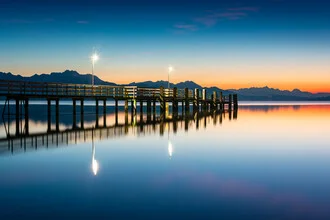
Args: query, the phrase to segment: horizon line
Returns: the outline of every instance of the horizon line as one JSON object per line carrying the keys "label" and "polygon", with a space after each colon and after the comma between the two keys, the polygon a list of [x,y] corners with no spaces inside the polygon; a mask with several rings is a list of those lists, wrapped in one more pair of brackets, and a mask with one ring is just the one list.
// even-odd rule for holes
{"label": "horizon line", "polygon": [[[171,82],[170,80],[170,84],[175,85],[181,83],[192,82],[202,87],[203,88],[208,88],[215,87],[222,90],[234,90],[247,89],[251,89],[255,88],[258,89],[265,88],[283,91],[287,91],[292,92],[295,90],[298,90],[302,92],[306,92],[314,94],[325,93],[329,93],[330,95],[330,91],[310,91],[300,89],[296,87],[292,90],[288,89],[281,89],[277,87],[270,87],[267,85],[260,86],[240,87],[236,89],[235,88],[223,89],[221,87],[214,85],[209,85],[207,86],[203,85],[191,80],[183,80],[185,81],[175,82]],[[6,72],[0,71],[0,73],[8,74],[12,74],[13,76],[30,77],[34,76],[35,75],[39,76],[42,75],[50,75],[53,73],[58,73],[60,74],[68,71],[69,72],[75,72],[79,74],[80,75],[92,75],[92,73],[81,73],[76,70],[73,70],[67,69],[62,72],[39,73],[35,73],[31,75],[27,76],[22,75],[18,73],[15,74],[11,72]],[[150,82],[154,83],[159,82],[169,82],[166,80],[160,80],[152,81],[154,80],[137,81],[133,81],[126,83],[118,83],[111,81],[104,80],[98,76],[93,76],[96,77],[101,80],[107,83],[113,83],[119,85],[127,85],[133,83],[139,83]]]}

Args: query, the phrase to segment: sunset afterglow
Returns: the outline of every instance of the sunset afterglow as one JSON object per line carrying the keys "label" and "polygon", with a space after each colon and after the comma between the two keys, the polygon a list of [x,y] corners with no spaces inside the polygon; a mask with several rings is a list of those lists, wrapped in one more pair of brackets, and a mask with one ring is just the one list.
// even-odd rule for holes
{"label": "sunset afterglow", "polygon": [[[330,92],[330,56],[329,1],[263,1],[257,0],[235,3],[231,1],[205,2],[176,1],[156,2],[146,0],[139,3],[132,1],[127,2],[98,0],[94,2],[83,0],[78,5],[72,2],[51,1],[47,4],[34,1],[27,2],[20,0],[14,3],[6,2],[0,8],[0,27],[3,31],[0,43],[1,48],[0,71],[29,76],[36,74],[55,72],[62,72],[67,69],[77,71],[82,74],[91,73],[88,53],[96,49],[102,56],[97,65],[97,76],[104,80],[117,83],[125,83],[147,81],[167,80],[166,65],[174,63],[177,74],[171,75],[171,82],[175,83],[190,80],[204,86],[217,86],[224,89],[269,86],[267,87],[292,90],[296,88],[312,92]],[[27,9],[23,11],[16,10],[23,7]],[[70,17],[62,16],[70,13]],[[59,14],[57,8],[62,8]],[[71,13],[73,6],[75,13]]]}

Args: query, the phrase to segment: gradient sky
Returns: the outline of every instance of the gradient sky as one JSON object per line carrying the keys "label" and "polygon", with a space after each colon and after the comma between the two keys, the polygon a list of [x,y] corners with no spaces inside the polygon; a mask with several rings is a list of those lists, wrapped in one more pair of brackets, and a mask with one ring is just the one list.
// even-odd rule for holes
{"label": "gradient sky", "polygon": [[330,91],[330,1],[322,0],[252,0],[248,1],[222,0],[215,1],[203,0],[166,1],[144,0],[140,1],[124,0],[113,1],[95,0],[0,0],[0,71],[10,72],[27,76],[36,73],[60,72],[66,69],[76,70],[81,73],[91,73],[90,57],[94,47],[99,53],[101,58],[96,65],[96,74],[102,79],[119,83],[150,80],[167,80],[167,65],[172,64],[176,70],[171,76],[171,82],[191,80],[205,86],[215,85],[225,89],[255,86],[266,86],[290,90],[297,88],[313,92]]}

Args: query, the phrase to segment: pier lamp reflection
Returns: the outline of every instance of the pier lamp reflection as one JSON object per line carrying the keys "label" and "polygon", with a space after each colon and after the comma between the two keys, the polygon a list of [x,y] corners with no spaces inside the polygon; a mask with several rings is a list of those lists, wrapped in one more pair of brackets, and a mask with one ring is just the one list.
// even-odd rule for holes
{"label": "pier lamp reflection", "polygon": [[170,160],[172,158],[173,152],[173,146],[170,140],[169,135],[169,129],[170,129],[168,124],[168,153]]}
{"label": "pier lamp reflection", "polygon": [[169,157],[171,160],[173,153],[173,146],[170,140],[168,140],[168,151]]}
{"label": "pier lamp reflection", "polygon": [[95,158],[95,151],[94,136],[93,138],[94,134],[92,130],[92,171],[95,176],[97,175],[99,168],[99,164],[97,160]]}

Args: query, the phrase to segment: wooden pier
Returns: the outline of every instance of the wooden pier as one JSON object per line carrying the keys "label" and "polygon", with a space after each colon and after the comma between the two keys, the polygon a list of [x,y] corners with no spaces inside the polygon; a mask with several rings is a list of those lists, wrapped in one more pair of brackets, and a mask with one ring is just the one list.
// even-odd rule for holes
{"label": "wooden pier", "polygon": [[[0,96],[3,96],[7,99],[2,113],[3,119],[5,115],[14,115],[16,120],[16,136],[20,136],[20,130],[24,129],[24,134],[29,134],[29,101],[32,99],[47,100],[48,131],[51,131],[51,123],[52,103],[55,102],[56,131],[59,131],[59,100],[72,100],[73,104],[72,112],[73,120],[73,125],[76,126],[77,111],[76,110],[77,102],[80,102],[80,106],[81,129],[84,125],[84,100],[95,100],[96,127],[98,127],[99,111],[99,103],[102,102],[104,121],[102,126],[106,126],[106,100],[114,100],[115,104],[115,112],[118,116],[118,102],[123,100],[124,104],[125,113],[131,109],[132,116],[137,114],[137,103],[139,102],[141,116],[144,110],[143,106],[146,104],[146,112],[148,116],[155,115],[156,109],[156,105],[160,105],[160,114],[163,118],[170,111],[169,107],[171,103],[173,117],[177,117],[179,109],[179,104],[181,104],[182,114],[188,114],[191,110],[191,106],[193,112],[209,112],[227,109],[230,111],[237,109],[238,105],[237,94],[230,95],[225,97],[222,93],[219,94],[215,92],[211,94],[207,94],[206,88],[201,90],[197,89],[192,90],[187,88],[183,89],[173,88],[142,88],[134,86],[113,86],[72,84],[13,81],[0,80]],[[15,106],[15,114],[10,114],[10,106],[14,100]],[[20,125],[20,117],[24,116],[25,123],[23,129]]]}

